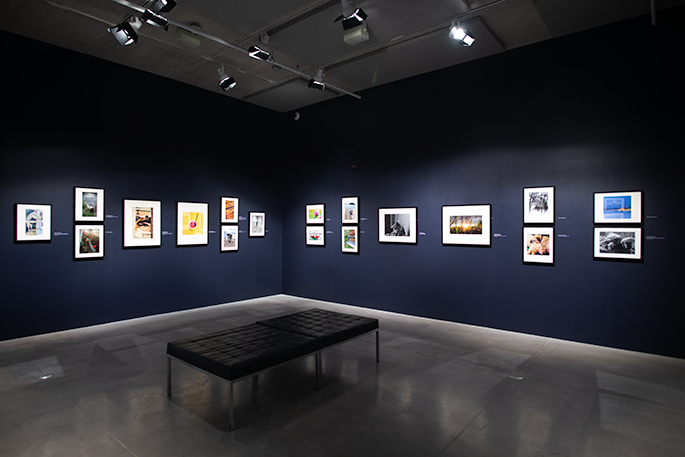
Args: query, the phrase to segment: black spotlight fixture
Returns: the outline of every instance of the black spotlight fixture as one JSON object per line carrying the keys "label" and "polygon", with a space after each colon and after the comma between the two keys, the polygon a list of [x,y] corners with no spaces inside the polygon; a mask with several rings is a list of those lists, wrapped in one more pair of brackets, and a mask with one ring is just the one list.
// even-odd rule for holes
{"label": "black spotlight fixture", "polygon": [[149,9],[156,13],[162,13],[170,11],[176,6],[176,0],[155,0]]}
{"label": "black spotlight fixture", "polygon": [[342,3],[343,13],[342,15],[335,19],[334,23],[335,22],[342,20],[342,23],[344,30],[348,30],[358,26],[362,24],[369,16],[360,8],[356,8],[351,1],[347,0],[341,0]]}
{"label": "black spotlight fixture", "polygon": [[470,47],[476,40],[468,30],[464,27],[457,23],[456,26],[453,20],[450,29],[449,36],[456,41],[466,47]]}
{"label": "black spotlight fixture", "polygon": [[237,84],[234,78],[229,76],[224,73],[224,66],[222,65],[221,69],[218,70],[220,77],[219,85],[224,91],[228,91],[230,89],[234,88]]}
{"label": "black spotlight fixture", "polygon": [[308,86],[310,88],[323,91],[325,89],[325,85],[323,81],[323,70],[319,69],[317,72],[316,76],[309,81]]}
{"label": "black spotlight fixture", "polygon": [[121,45],[126,46],[137,42],[138,39],[138,35],[136,31],[142,25],[137,18],[133,18],[135,22],[135,25],[128,21],[125,21],[118,25],[114,27],[108,28],[108,31],[111,32]]}
{"label": "black spotlight fixture", "polygon": [[169,23],[167,19],[163,16],[154,12],[151,9],[147,9],[141,16],[142,20],[148,24],[156,27],[163,28],[166,32],[168,29]]}
{"label": "black spotlight fixture", "polygon": [[270,52],[258,46],[254,45],[248,48],[248,52],[249,56],[254,58],[260,60],[271,62],[273,61]]}

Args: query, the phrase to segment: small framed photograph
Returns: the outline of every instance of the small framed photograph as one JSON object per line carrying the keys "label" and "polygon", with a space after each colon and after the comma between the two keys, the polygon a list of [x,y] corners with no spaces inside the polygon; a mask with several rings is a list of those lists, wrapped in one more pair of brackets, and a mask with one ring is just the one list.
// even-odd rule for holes
{"label": "small framed photograph", "polygon": [[443,245],[464,245],[487,246],[491,246],[491,205],[488,204],[484,205],[466,205],[442,206],[442,235]]}
{"label": "small framed photograph", "polygon": [[594,258],[603,259],[642,260],[642,228],[601,227],[594,227]]}
{"label": "small framed photograph", "polygon": [[249,212],[249,237],[265,237],[265,212]]}
{"label": "small framed photograph", "polygon": [[342,197],[342,224],[359,224],[359,197]]}
{"label": "small framed photograph", "polygon": [[312,204],[310,205],[306,205],[306,214],[307,218],[306,223],[309,224],[325,224],[325,204]]}
{"label": "small framed photograph", "polygon": [[51,205],[47,204],[15,204],[15,241],[50,241],[52,233],[51,230]]}
{"label": "small framed photograph", "polygon": [[342,253],[359,253],[358,234],[358,226],[342,226],[341,232],[342,232],[341,243]]}
{"label": "small framed photograph", "polygon": [[238,223],[238,219],[239,199],[231,197],[221,197],[221,223]]}
{"label": "small framed photograph", "polygon": [[104,225],[75,225],[74,228],[75,249],[74,254],[74,259],[84,259],[103,258],[105,246],[105,234]]}
{"label": "small framed photograph", "polygon": [[553,187],[546,187],[524,188],[523,202],[524,210],[524,224],[555,224],[555,199],[554,194],[555,188]]}
{"label": "small framed photograph", "polygon": [[523,263],[530,263],[554,265],[554,227],[523,227]]}
{"label": "small framed photograph", "polygon": [[75,216],[74,220],[78,222],[85,222],[83,221],[93,222],[104,221],[104,189],[92,188],[75,187]]}
{"label": "small framed photograph", "polygon": [[311,226],[306,226],[306,244],[312,246],[325,246],[325,237],[324,226],[313,225]]}
{"label": "small framed photograph", "polygon": [[177,246],[186,245],[208,245],[208,203],[177,202]]}
{"label": "small framed photograph", "polygon": [[637,223],[642,223],[642,191],[632,191],[628,192],[594,193],[594,223],[612,223],[616,224]]}
{"label": "small framed photograph", "polygon": [[238,251],[239,231],[237,225],[221,225],[221,252],[234,251]]}
{"label": "small framed photograph", "polygon": [[405,208],[379,208],[379,242],[416,244],[417,240],[417,207],[407,207]]}
{"label": "small framed photograph", "polygon": [[124,247],[142,247],[161,246],[161,201],[137,200],[133,200],[125,199],[123,213],[123,242]]}

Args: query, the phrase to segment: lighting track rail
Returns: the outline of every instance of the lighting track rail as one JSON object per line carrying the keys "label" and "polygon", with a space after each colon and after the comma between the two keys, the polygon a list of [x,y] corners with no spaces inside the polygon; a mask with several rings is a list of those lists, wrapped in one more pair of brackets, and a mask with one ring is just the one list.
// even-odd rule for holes
{"label": "lighting track rail", "polygon": [[[236,50],[250,56],[250,52],[244,48],[202,31],[185,24],[180,23],[167,18],[169,24],[176,26],[208,39],[214,41],[227,47]],[[276,65],[294,74],[301,76],[307,80],[312,79],[312,76],[274,60],[268,61],[269,65]],[[138,5],[131,3],[126,0],[112,0],[112,1],[141,13],[145,13],[146,9]],[[360,95],[348,91],[329,84],[326,86],[340,93],[352,96],[357,99],[361,99]]]}

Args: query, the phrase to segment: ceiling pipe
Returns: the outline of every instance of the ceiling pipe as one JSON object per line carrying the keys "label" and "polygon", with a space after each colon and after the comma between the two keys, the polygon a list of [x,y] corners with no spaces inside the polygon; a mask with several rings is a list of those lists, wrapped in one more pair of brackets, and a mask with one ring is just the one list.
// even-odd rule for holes
{"label": "ceiling pipe", "polygon": [[[248,50],[219,38],[192,27],[172,20],[167,18],[169,23],[170,24],[189,31],[197,35],[199,35],[235,50],[239,51],[249,56]],[[276,65],[281,68],[303,77],[309,81],[312,77],[301,71],[275,61],[270,61],[269,65]],[[126,0],[112,0],[112,1],[139,12],[143,13],[146,9],[138,5],[132,3]],[[360,95],[348,91],[329,84],[327,84],[327,87],[334,90],[351,96],[357,99],[361,99]]]}

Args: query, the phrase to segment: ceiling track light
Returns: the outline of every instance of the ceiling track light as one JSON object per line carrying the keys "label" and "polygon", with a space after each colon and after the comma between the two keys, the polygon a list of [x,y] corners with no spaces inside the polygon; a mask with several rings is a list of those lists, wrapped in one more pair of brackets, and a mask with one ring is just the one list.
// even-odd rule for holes
{"label": "ceiling track light", "polygon": [[176,0],[155,0],[149,9],[156,13],[162,13],[170,11],[176,6]]}
{"label": "ceiling track light", "polygon": [[351,1],[347,0],[341,0],[343,12],[343,14],[335,19],[334,23],[335,22],[342,20],[342,23],[344,30],[348,30],[352,28],[356,27],[362,24],[369,16],[360,8],[354,6]]}
{"label": "ceiling track light", "polygon": [[126,46],[137,42],[138,38],[137,30],[143,25],[137,17],[131,17],[132,22],[127,20],[114,27],[108,28],[108,31],[114,35],[121,45]]}
{"label": "ceiling track light", "polygon": [[148,24],[156,27],[163,28],[166,32],[168,29],[169,23],[167,19],[163,16],[151,10],[152,9],[147,9],[142,15],[141,19]]}
{"label": "ceiling track light", "polygon": [[235,87],[237,83],[234,78],[229,76],[224,73],[224,67],[222,63],[221,69],[218,70],[220,77],[219,85],[225,92]]}
{"label": "ceiling track light", "polygon": [[449,36],[454,40],[466,47],[470,47],[475,41],[475,39],[469,31],[458,23],[456,25],[453,19],[450,29]]}
{"label": "ceiling track light", "polygon": [[308,86],[310,88],[323,91],[325,89],[325,85],[323,81],[323,70],[319,69],[316,74],[316,76],[309,81]]}

